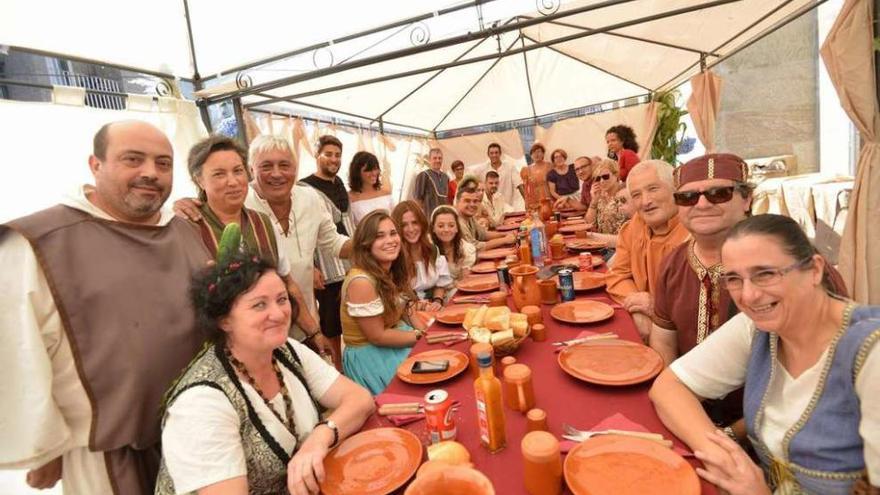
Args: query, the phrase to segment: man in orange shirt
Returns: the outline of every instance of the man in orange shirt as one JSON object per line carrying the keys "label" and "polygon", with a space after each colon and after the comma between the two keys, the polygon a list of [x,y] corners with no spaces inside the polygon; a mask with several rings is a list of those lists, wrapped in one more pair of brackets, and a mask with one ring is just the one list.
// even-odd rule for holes
{"label": "man in orange shirt", "polygon": [[619,231],[615,257],[606,279],[607,290],[610,296],[631,313],[642,338],[647,339],[652,327],[654,297],[650,293],[655,289],[660,265],[663,258],[687,239],[690,235],[678,218],[678,207],[674,201],[673,166],[657,159],[638,163],[631,171],[627,179],[627,188],[637,214]]}

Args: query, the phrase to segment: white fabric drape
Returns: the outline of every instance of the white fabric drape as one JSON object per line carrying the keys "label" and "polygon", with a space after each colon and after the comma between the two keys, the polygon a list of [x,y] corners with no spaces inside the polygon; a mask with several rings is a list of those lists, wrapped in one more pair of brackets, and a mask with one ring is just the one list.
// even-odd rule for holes
{"label": "white fabric drape", "polygon": [[146,121],[162,129],[172,142],[175,157],[173,186],[170,200],[165,204],[168,208],[174,198],[194,196],[195,190],[187,172],[186,157],[191,145],[208,134],[193,102],[163,98],[146,106],[145,100],[136,98],[128,110],[104,110],[84,106],[83,99],[71,100],[73,92],[61,90],[55,101],[63,99],[65,104],[41,103],[0,100],[0,134],[7,145],[4,150],[6,194],[0,196],[0,221],[7,221],[56,204],[63,195],[86,183],[94,183],[87,161],[92,151],[93,134],[103,125],[109,122],[132,119]]}
{"label": "white fabric drape", "polygon": [[876,96],[876,83],[873,44],[873,2],[869,0],[846,0],[821,49],[821,54],[844,109],[859,131],[863,142],[858,161],[855,185],[850,202],[849,213],[841,242],[839,261],[841,273],[853,298],[860,303],[880,304],[880,228],[875,218],[880,209],[880,113]]}

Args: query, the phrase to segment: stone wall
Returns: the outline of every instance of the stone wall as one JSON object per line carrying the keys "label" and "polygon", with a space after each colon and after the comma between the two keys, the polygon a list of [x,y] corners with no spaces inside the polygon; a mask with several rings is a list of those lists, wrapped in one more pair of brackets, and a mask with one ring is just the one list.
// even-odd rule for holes
{"label": "stone wall", "polygon": [[814,10],[803,16],[720,64],[714,70],[723,80],[721,110],[716,129],[717,150],[735,153],[746,158],[794,154],[798,161],[798,173],[818,172],[819,156],[818,124],[819,117],[817,71],[818,65],[817,17]]}

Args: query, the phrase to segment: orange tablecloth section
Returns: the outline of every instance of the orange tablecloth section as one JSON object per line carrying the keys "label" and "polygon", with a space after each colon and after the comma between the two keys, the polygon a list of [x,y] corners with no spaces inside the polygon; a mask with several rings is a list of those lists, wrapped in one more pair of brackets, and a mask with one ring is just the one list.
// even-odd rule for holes
{"label": "orange tablecloth section", "polygon": [[[638,341],[638,334],[631,317],[625,310],[617,309],[611,319],[600,323],[584,325],[574,325],[558,322],[549,315],[551,306],[543,305],[542,312],[548,338],[543,342],[525,341],[515,355],[518,363],[526,364],[532,369],[536,406],[546,411],[550,432],[561,439],[563,422],[586,430],[615,413],[621,413],[651,431],[659,433],[683,446],[661,423],[648,397],[649,383],[625,387],[606,387],[585,383],[566,374],[558,365],[552,342],[576,337],[583,330],[602,332],[613,331],[625,340]],[[461,402],[461,406],[455,414],[457,438],[470,452],[474,466],[489,477],[499,495],[525,494],[520,442],[526,431],[525,414],[505,408],[507,447],[498,453],[490,454],[480,445],[479,440],[472,376],[469,369],[449,381],[433,385],[410,385],[395,378],[385,392],[421,396],[435,388],[445,389],[453,399]],[[418,435],[427,446],[429,441],[423,420],[403,427]],[[388,419],[375,415],[365,424],[365,429],[392,425]],[[428,345],[423,339],[415,346],[413,353],[446,348],[443,344]],[[611,302],[602,290],[579,293],[579,298],[587,297]],[[717,492],[712,485],[702,481],[702,494],[713,495]],[[435,323],[429,331],[453,330],[457,327]],[[450,347],[467,353],[470,342],[461,342]],[[689,456],[687,460],[696,466],[699,461]],[[572,493],[566,488],[564,493]]]}

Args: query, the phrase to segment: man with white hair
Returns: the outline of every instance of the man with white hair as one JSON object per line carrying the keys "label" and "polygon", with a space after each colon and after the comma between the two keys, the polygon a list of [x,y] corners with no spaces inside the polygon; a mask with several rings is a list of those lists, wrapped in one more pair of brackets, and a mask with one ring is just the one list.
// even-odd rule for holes
{"label": "man with white hair", "polygon": [[[266,214],[271,218],[275,231],[281,233],[282,249],[286,250],[291,267],[290,276],[299,288],[305,305],[313,316],[317,315],[314,293],[314,255],[317,248],[324,249],[338,257],[348,258],[351,251],[351,243],[348,237],[339,234],[330,213],[316,190],[309,186],[296,184],[298,165],[288,141],[281,137],[264,135],[254,139],[249,147],[248,160],[253,179],[245,203],[246,207]],[[198,208],[194,206],[197,202],[190,198],[175,202],[175,211],[195,221],[201,218]],[[312,329],[303,329],[310,334]]]}
{"label": "man with white hair", "polygon": [[678,219],[678,207],[674,200],[673,167],[662,160],[649,160],[638,164],[628,173],[627,186],[636,215],[623,226],[619,232],[615,260],[606,278],[607,291],[611,297],[631,313],[642,338],[647,339],[652,329],[653,299],[652,292],[655,288],[661,262],[666,255],[688,239],[688,232]]}

